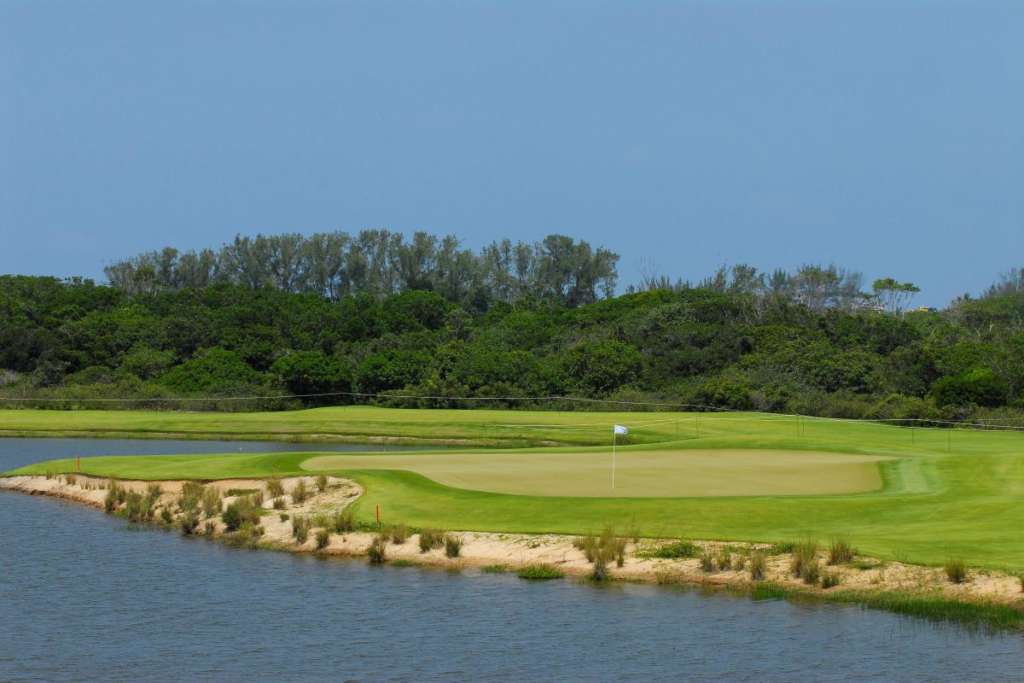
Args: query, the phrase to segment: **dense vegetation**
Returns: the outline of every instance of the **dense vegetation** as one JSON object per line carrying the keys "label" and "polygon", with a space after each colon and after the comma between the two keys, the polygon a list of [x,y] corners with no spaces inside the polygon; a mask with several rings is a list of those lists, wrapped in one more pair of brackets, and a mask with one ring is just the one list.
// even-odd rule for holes
{"label": "dense vegetation", "polygon": [[[806,267],[795,273],[767,275],[741,265],[694,285],[651,278],[640,290],[613,297],[616,255],[557,235],[535,245],[497,243],[474,255],[446,241],[418,234],[410,244],[378,230],[351,238],[338,234],[292,240],[240,238],[219,252],[150,254],[110,267],[110,287],[85,280],[18,276],[0,276],[0,397],[69,399],[49,406],[76,407],[86,398],[150,398],[176,408],[176,398],[216,396],[225,400],[189,405],[196,408],[251,409],[372,401],[399,405],[474,406],[456,398],[563,396],[712,405],[717,407],[856,417],[954,419],[1017,416],[1024,408],[1024,278],[1015,270],[979,299],[961,298],[945,310],[900,312],[913,286],[886,279],[864,294],[858,276],[833,268]],[[234,401],[230,397],[338,393],[431,395],[418,401],[343,395]],[[330,238],[349,246],[335,252],[338,269],[315,275],[323,264],[308,255]],[[373,238],[383,244],[384,264],[358,279]],[[278,263],[286,242],[303,254],[288,270]],[[488,406],[537,407],[528,400],[488,402]],[[205,276],[186,277],[205,258]]]}

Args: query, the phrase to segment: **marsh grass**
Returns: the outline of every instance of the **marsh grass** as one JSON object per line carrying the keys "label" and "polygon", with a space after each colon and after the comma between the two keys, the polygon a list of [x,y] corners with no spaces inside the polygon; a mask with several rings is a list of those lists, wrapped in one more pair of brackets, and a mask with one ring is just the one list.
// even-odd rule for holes
{"label": "marsh grass", "polygon": [[316,548],[318,551],[324,549],[328,546],[330,539],[330,534],[328,530],[323,527],[316,532],[315,539]]}
{"label": "marsh grass", "polygon": [[322,493],[326,492],[328,488],[328,479],[326,475],[321,474],[316,477],[316,486],[319,492]]}
{"label": "marsh grass", "polygon": [[355,530],[356,524],[354,509],[349,506],[335,512],[332,518],[331,525],[335,533],[347,533]]}
{"label": "marsh grass", "polygon": [[949,581],[955,584],[961,584],[966,582],[968,573],[966,565],[963,560],[955,558],[946,559],[944,566],[944,571]]}
{"label": "marsh grass", "polygon": [[300,479],[293,488],[291,494],[292,500],[294,504],[299,505],[303,504],[309,496],[309,492],[304,479]]}
{"label": "marsh grass", "polygon": [[368,548],[367,553],[370,564],[377,565],[383,565],[386,561],[386,553],[387,537],[379,533],[373,540]]}
{"label": "marsh grass", "polygon": [[701,553],[699,560],[700,560],[700,569],[705,573],[709,573],[713,572],[715,568],[713,556],[707,549]]}
{"label": "marsh grass", "polygon": [[732,565],[732,554],[728,548],[724,548],[719,551],[716,560],[716,564],[720,571],[727,571],[731,569]]}
{"label": "marsh grass", "polygon": [[746,555],[740,554],[734,554],[733,557],[732,569],[735,571],[743,571],[746,565],[747,559]]}
{"label": "marsh grass", "polygon": [[183,535],[189,536],[195,533],[200,521],[197,513],[193,510],[185,513],[179,518],[179,527]]}
{"label": "marsh grass", "polygon": [[267,494],[272,498],[281,498],[284,494],[284,487],[280,478],[275,477],[266,481],[266,485]]}
{"label": "marsh grass", "polygon": [[817,543],[811,539],[792,546],[790,568],[793,576],[807,581],[807,573],[814,570],[808,569],[813,565],[817,568],[817,562],[816,557],[818,549]]}
{"label": "marsh grass", "polygon": [[225,491],[225,495],[228,497],[232,497],[247,496],[257,493],[258,489],[252,488],[230,488]]}
{"label": "marsh grass", "polygon": [[409,535],[409,530],[406,524],[399,524],[391,526],[390,530],[390,535],[392,544],[400,545],[404,544],[408,539]]}
{"label": "marsh grass", "polygon": [[135,523],[139,523],[147,521],[151,519],[153,514],[152,505],[148,497],[143,496],[140,492],[131,491],[127,493],[127,497],[124,510],[124,514],[129,521]]}
{"label": "marsh grass", "polygon": [[204,515],[209,518],[222,513],[223,509],[223,503],[220,491],[215,486],[210,486],[203,489],[201,497],[201,503]]}
{"label": "marsh grass", "polygon": [[564,577],[564,573],[560,570],[550,565],[542,564],[535,564],[522,567],[516,573],[519,578],[527,580],[547,580],[560,579]]}
{"label": "marsh grass", "polygon": [[828,558],[828,564],[833,565],[846,564],[852,562],[856,553],[855,549],[844,539],[833,539],[830,544]]}
{"label": "marsh grass", "polygon": [[492,564],[481,567],[481,571],[484,573],[490,573],[495,574],[502,573],[506,573],[508,570],[507,566],[503,564]]}
{"label": "marsh grass", "polygon": [[255,549],[259,547],[260,540],[264,534],[264,527],[247,520],[234,532],[227,535],[224,540],[230,546],[251,549]]}
{"label": "marsh grass", "polygon": [[281,510],[285,509],[285,501],[283,497],[277,497],[273,499],[272,506],[274,510]]}
{"label": "marsh grass", "polygon": [[798,544],[794,542],[779,542],[781,543],[776,543],[769,547],[766,554],[770,556],[775,555],[789,554],[795,551]]}
{"label": "marsh grass", "polygon": [[[224,509],[221,515],[221,518],[228,532],[234,532],[240,530],[245,523],[255,526],[259,526],[260,509],[256,507],[250,498],[247,496],[238,498]],[[221,503],[218,497],[218,505]]]}
{"label": "marsh grass", "polygon": [[300,544],[304,544],[308,538],[310,527],[310,521],[308,517],[302,516],[294,516],[292,519],[292,537]]}
{"label": "marsh grass", "polygon": [[841,582],[841,578],[838,572],[830,571],[822,572],[821,581],[821,585],[823,589],[829,589],[838,586]]}
{"label": "marsh grass", "polygon": [[447,534],[444,538],[445,553],[448,558],[456,558],[460,556],[463,543],[461,538],[452,534]]}
{"label": "marsh grass", "polygon": [[420,531],[418,541],[421,554],[440,547],[444,544],[444,533],[435,529],[424,529]]}
{"label": "marsh grass", "polygon": [[215,536],[216,530],[216,522],[213,520],[209,520],[205,522],[204,529],[204,534],[209,537]]}
{"label": "marsh grass", "polygon": [[173,523],[174,519],[173,515],[171,511],[168,507],[162,507],[160,512],[161,520],[165,525],[170,525]]}
{"label": "marsh grass", "polygon": [[765,578],[766,570],[766,560],[765,556],[762,552],[756,551],[750,555],[749,570],[752,581],[761,581]]}
{"label": "marsh grass", "polygon": [[203,485],[193,481],[186,481],[182,486],[178,501],[178,506],[182,512],[189,512],[198,509],[203,495],[204,489]]}

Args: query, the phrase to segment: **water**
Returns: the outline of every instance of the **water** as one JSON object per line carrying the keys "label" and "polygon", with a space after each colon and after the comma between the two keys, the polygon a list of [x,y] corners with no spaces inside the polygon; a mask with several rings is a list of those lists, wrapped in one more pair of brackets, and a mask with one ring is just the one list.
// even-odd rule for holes
{"label": "water", "polygon": [[[567,581],[528,583],[511,576],[401,568],[371,568],[356,560],[320,560],[281,553],[240,551],[170,532],[136,528],[96,510],[43,497],[0,492],[0,681],[75,680],[470,680],[622,680],[626,679],[712,681],[1024,681],[1024,636],[973,634],[960,628],[849,606],[805,605],[637,585],[618,585],[600,589]],[[142,453],[229,450],[241,444],[187,442],[0,439],[0,471],[43,458],[105,453]],[[287,444],[244,444],[246,450],[294,448]]]}

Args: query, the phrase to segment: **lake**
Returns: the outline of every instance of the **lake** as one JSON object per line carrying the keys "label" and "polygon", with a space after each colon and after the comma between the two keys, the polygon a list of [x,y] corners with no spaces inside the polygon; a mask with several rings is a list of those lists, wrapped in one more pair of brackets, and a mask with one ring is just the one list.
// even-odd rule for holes
{"label": "lake", "polygon": [[[43,497],[0,492],[0,681],[106,680],[125,681],[208,680],[533,680],[846,681],[1024,681],[1024,636],[973,633],[958,627],[844,605],[759,601],[719,593],[641,585],[594,586],[568,581],[530,583],[511,576],[412,568],[371,568],[361,561],[240,550],[147,527],[137,527],[93,509]],[[366,446],[245,442],[49,439],[0,439],[0,471],[44,459],[79,455],[298,450],[369,450]]]}

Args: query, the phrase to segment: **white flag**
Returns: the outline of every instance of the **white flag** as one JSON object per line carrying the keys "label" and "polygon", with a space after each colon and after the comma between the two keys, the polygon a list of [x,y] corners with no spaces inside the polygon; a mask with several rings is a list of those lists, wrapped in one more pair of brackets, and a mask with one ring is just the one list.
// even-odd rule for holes
{"label": "white flag", "polygon": [[613,433],[616,435],[627,435],[629,431],[626,426],[618,425],[617,424],[613,426]]}

